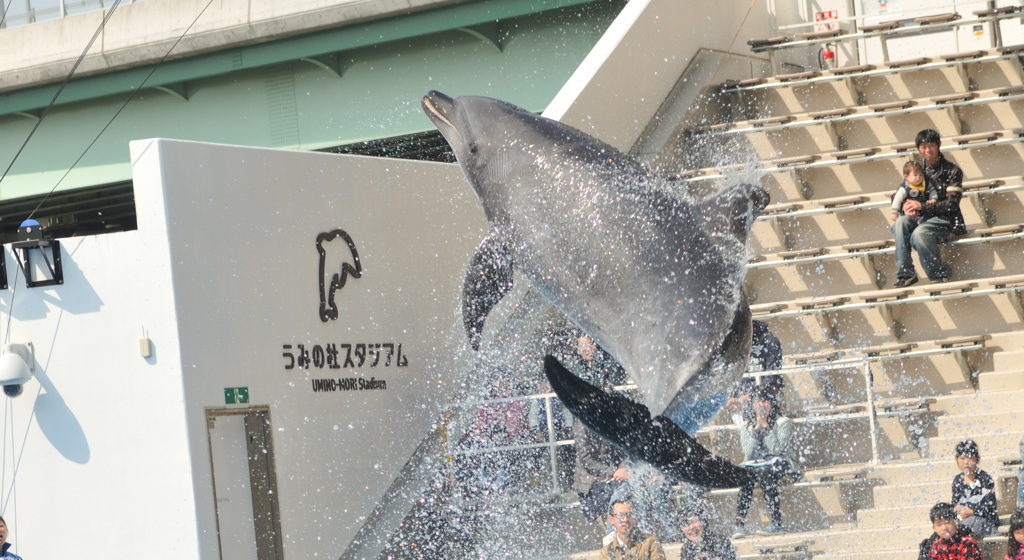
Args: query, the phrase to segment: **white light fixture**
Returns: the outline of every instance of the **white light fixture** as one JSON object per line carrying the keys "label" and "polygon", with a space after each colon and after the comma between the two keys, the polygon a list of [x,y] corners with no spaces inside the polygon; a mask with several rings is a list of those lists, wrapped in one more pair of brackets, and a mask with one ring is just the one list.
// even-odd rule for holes
{"label": "white light fixture", "polygon": [[3,387],[4,393],[9,397],[16,397],[22,393],[24,383],[31,380],[34,367],[34,349],[31,342],[25,343],[14,343],[5,345],[0,356],[0,383]]}

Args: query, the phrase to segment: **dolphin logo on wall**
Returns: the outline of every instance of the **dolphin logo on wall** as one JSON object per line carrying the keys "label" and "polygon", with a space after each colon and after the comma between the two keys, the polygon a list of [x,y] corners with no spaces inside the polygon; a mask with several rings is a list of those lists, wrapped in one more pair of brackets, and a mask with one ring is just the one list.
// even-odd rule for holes
{"label": "dolphin logo on wall", "polygon": [[[329,232],[319,234],[316,238],[316,248],[319,254],[319,316],[322,322],[338,318],[339,312],[335,300],[335,292],[344,287],[349,276],[360,279],[362,271],[360,259],[354,241],[343,229],[336,229]],[[332,243],[330,257],[326,245],[338,238],[343,239],[347,245],[347,249],[339,243]],[[328,261],[332,262],[332,266],[328,267]]]}
{"label": "dolphin logo on wall", "polygon": [[548,300],[621,363],[636,382],[646,407],[597,391],[587,391],[553,358],[546,359],[546,372],[562,402],[587,425],[634,456],[651,463],[675,478],[709,486],[732,486],[747,479],[747,473],[710,454],[689,436],[718,410],[726,392],[745,370],[751,341],[750,314],[741,290],[747,262],[746,238],[753,221],[768,202],[768,194],[757,185],[730,184],[704,200],[696,200],[620,152],[583,133],[500,100],[481,97],[451,98],[433,90],[421,100],[425,112],[449,142],[464,172],[480,198],[490,229],[472,258],[464,285],[463,320],[471,345],[478,350],[486,315],[511,288],[514,269]]}

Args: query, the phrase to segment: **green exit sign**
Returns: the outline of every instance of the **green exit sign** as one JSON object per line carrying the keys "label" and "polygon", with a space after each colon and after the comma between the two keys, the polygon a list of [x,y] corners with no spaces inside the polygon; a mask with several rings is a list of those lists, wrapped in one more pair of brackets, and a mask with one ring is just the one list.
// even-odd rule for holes
{"label": "green exit sign", "polygon": [[245,404],[249,403],[249,391],[248,387],[238,387],[234,388],[224,388],[225,404]]}

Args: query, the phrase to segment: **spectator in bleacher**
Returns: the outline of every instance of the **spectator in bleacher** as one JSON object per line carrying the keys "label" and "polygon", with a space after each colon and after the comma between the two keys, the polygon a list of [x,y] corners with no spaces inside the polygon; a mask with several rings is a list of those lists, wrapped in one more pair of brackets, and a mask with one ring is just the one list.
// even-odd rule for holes
{"label": "spectator in bleacher", "polygon": [[[573,486],[579,496],[582,512],[589,523],[605,514],[614,491],[630,476],[625,464],[626,455],[615,446],[592,431],[580,422],[573,422],[571,428],[575,444],[575,474]],[[626,382],[626,376],[622,367],[590,338],[577,329],[571,329],[564,335],[565,361],[569,368],[581,378],[608,391],[614,386]]]}
{"label": "spectator in bleacher", "polygon": [[980,456],[977,444],[971,440],[964,440],[958,444],[955,451],[957,464],[961,472],[954,479],[952,486],[952,502],[961,525],[968,527],[974,534],[983,537],[994,533],[998,524],[998,517],[994,481],[988,473],[978,468]]}
{"label": "spectator in bleacher", "polygon": [[934,532],[931,536],[920,543],[919,552],[919,560],[983,560],[977,541],[968,528],[960,525],[956,513],[952,504],[941,502],[934,505],[930,511],[930,518]]}
{"label": "spectator in bleacher", "polygon": [[[700,512],[703,519],[712,525],[717,525],[724,521],[725,517],[719,512],[715,504],[711,499],[710,489],[686,482],[678,482],[673,487],[673,496],[679,505],[679,511],[694,510]],[[675,520],[679,520],[678,514]]]}
{"label": "spectator in bleacher", "polygon": [[[780,340],[768,329],[767,323],[759,320],[752,320],[752,341],[747,373],[755,372],[776,371],[782,367],[782,353]],[[778,403],[784,384],[783,376],[778,374],[769,374],[756,377],[743,377],[734,386],[726,403],[726,407],[732,417],[734,423],[738,425],[742,423],[742,411],[751,394],[758,385],[766,387]]]}
{"label": "spectator in bleacher", "polygon": [[709,517],[704,509],[700,508],[696,503],[684,508],[680,513],[681,530],[684,536],[681,549],[680,560],[736,560],[735,550],[727,537],[710,528]]}
{"label": "spectator in bleacher", "polygon": [[752,320],[752,338],[750,362],[748,366],[748,371],[774,371],[782,367],[782,355],[781,344],[778,338],[770,331],[766,322],[758,320]]}
{"label": "spectator in bleacher", "polygon": [[1024,437],[1022,437],[1020,444],[1020,452],[1022,464],[1018,483],[1016,505],[1017,509],[1024,509]]}
{"label": "spectator in bleacher", "polygon": [[[926,202],[926,184],[923,166],[919,162],[912,160],[904,163],[903,170],[903,181],[897,188],[892,197],[890,221],[895,223],[898,218],[905,215],[903,211],[903,204],[908,200],[914,200],[922,202]],[[919,224],[921,219],[917,219]]]}
{"label": "spectator in bleacher", "polygon": [[23,560],[20,556],[15,554],[9,550],[12,546],[12,543],[8,542],[7,543],[8,531],[5,520],[0,516],[0,559],[17,560]]}
{"label": "spectator in bleacher", "polygon": [[680,538],[676,508],[672,505],[672,486],[658,469],[646,463],[630,461],[628,465],[629,476],[623,485],[635,499],[637,521],[641,530],[657,537],[663,542],[676,542]]}
{"label": "spectator in bleacher", "polygon": [[1005,560],[1024,560],[1024,509],[1018,508],[1010,518],[1009,534],[1007,550]]}
{"label": "spectator in bleacher", "polygon": [[579,496],[582,512],[589,523],[593,522],[606,512],[610,500],[616,488],[630,476],[625,464],[626,456],[621,450],[589,429],[581,422],[576,421],[572,428],[576,453],[574,488]]}
{"label": "spectator in bleacher", "polygon": [[947,160],[940,151],[941,139],[939,133],[931,128],[919,132],[916,138],[916,146],[924,161],[923,167],[926,183],[926,202],[910,199],[903,203],[902,210],[904,215],[899,217],[891,227],[895,240],[895,260],[898,267],[896,287],[909,286],[919,281],[911,259],[911,248],[917,251],[922,266],[929,279],[935,282],[946,282],[951,273],[941,259],[939,244],[952,235],[966,234],[965,222],[959,207],[962,194],[963,173],[959,166]]}
{"label": "spectator in bleacher", "polygon": [[[744,408],[744,420],[740,427],[740,441],[744,454],[744,464],[754,475],[754,483],[762,488],[771,519],[771,524],[760,532],[769,534],[783,532],[778,486],[782,478],[791,475],[796,463],[789,444],[793,429],[792,420],[779,414],[777,403],[769,390],[763,386],[756,389]],[[745,535],[745,518],[752,500],[753,485],[748,485],[740,488],[735,525],[734,538]]]}
{"label": "spectator in bleacher", "polygon": [[[769,329],[766,322],[758,320],[752,320],[752,339],[750,357],[747,368],[747,372],[761,372],[776,371],[782,367],[782,353],[780,340]],[[778,396],[784,384],[782,375],[776,374],[760,376],[761,384],[770,388],[773,395]]]}
{"label": "spectator in bleacher", "polygon": [[[587,521],[592,522],[605,512],[613,493],[622,488],[636,498],[634,515],[641,529],[662,539],[675,539],[674,515],[669,504],[671,487],[660,473],[648,465],[628,462],[624,453],[579,422],[572,422],[571,428],[575,444],[575,475],[573,486],[580,499],[581,509]],[[589,337],[574,329],[568,336],[570,364],[575,363],[575,372],[582,378],[609,391],[616,385],[625,384],[628,380],[624,369]]]}
{"label": "spectator in bleacher", "polygon": [[577,329],[570,329],[566,335],[567,344],[563,362],[572,372],[582,379],[596,386],[613,386],[622,385],[628,382],[628,377],[623,367],[591,338]]}
{"label": "spectator in bleacher", "polygon": [[633,498],[626,492],[617,492],[613,497],[608,510],[608,516],[613,528],[613,533],[607,537],[600,554],[601,560],[666,560],[665,554],[660,541],[655,536],[645,534],[638,529],[636,521]]}

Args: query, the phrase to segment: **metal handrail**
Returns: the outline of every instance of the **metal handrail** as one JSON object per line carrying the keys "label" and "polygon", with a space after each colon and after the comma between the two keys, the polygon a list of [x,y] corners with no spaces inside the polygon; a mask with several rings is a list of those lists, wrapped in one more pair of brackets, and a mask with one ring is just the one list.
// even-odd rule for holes
{"label": "metal handrail", "polygon": [[[778,370],[747,372],[743,377],[756,378],[761,376],[778,374],[791,375],[796,373],[857,368],[864,377],[867,398],[864,412],[838,414],[822,418],[796,419],[803,422],[819,422],[862,417],[868,417],[872,452],[872,464],[879,464],[877,419],[880,415],[874,394],[871,363],[891,359],[902,359],[944,353],[985,349],[983,344],[975,343],[953,348],[934,348],[908,351],[904,353],[854,357],[814,363],[784,365]],[[448,456],[470,456],[491,453],[548,448],[548,465],[550,470],[551,494],[565,493],[566,489],[561,488],[558,481],[557,448],[575,445],[575,439],[556,439],[554,417],[552,403],[558,396],[551,392],[528,395],[467,401],[452,406],[461,408],[476,407],[517,401],[544,400],[547,428],[547,442],[542,442],[455,449],[458,443],[449,443]],[[703,428],[697,433],[705,433],[729,429],[733,426],[721,425]],[[619,391],[631,390],[635,385],[630,384],[616,387]],[[880,416],[894,415],[884,413]]]}
{"label": "metal handrail", "polygon": [[803,315],[811,315],[824,312],[845,311],[851,311],[893,305],[899,305],[920,303],[979,296],[987,296],[1021,291],[1022,287],[1016,284],[1003,287],[981,288],[975,288],[964,291],[909,296],[904,298],[878,301],[852,302],[823,307],[812,307],[796,309],[786,309],[770,313],[756,314],[756,318],[772,318],[791,317]]}
{"label": "metal handrail", "polygon": [[[794,419],[794,423],[813,423],[867,417],[869,425],[869,436],[872,453],[871,465],[876,465],[881,462],[879,454],[879,437],[877,420],[879,416],[888,417],[911,413],[912,411],[885,413],[879,413],[873,387],[873,376],[870,363],[891,359],[912,357],[951,352],[983,349],[984,345],[976,343],[952,348],[937,348],[893,354],[841,359],[810,364],[787,365],[777,370],[748,373],[743,377],[755,377],[776,374],[788,374],[857,368],[864,379],[866,398],[864,405],[867,409],[862,412],[853,412],[836,414],[823,417],[807,417]],[[726,424],[705,427],[698,431],[697,435],[723,431],[737,430],[736,425]]]}
{"label": "metal handrail", "polygon": [[[758,170],[761,174],[776,173],[786,173],[797,170],[822,168],[847,165],[878,160],[884,160],[908,157],[909,150],[899,151],[890,149],[890,151],[880,152],[870,155],[850,157],[843,159],[822,159],[806,163],[781,165],[766,165]],[[992,140],[966,143],[950,144],[942,147],[944,153],[962,150],[975,150],[981,148],[1024,142],[1024,133],[1016,133],[1011,130],[1010,135]],[[733,169],[739,169],[743,166],[728,166],[720,168],[702,168],[702,170],[714,170],[705,174],[686,178],[683,181],[690,182],[725,179]],[[991,132],[1007,132],[1006,130],[990,131]]]}
{"label": "metal handrail", "polygon": [[[759,46],[751,46],[751,51],[756,53],[802,46],[813,46],[823,44],[866,39],[878,37],[886,38],[890,36],[894,38],[899,38],[941,32],[947,32],[966,25],[975,25],[981,23],[996,23],[1004,19],[1017,18],[1021,17],[1021,12],[1015,12],[969,18],[963,18],[941,23],[919,24],[890,29],[875,31],[858,31],[847,33],[841,33],[831,37],[808,39],[797,39],[778,44]],[[885,18],[886,21],[903,21],[909,18],[900,18],[901,13],[895,17]]]}
{"label": "metal handrail", "polygon": [[[755,221],[769,222],[775,219],[791,219],[809,217],[817,215],[832,214],[849,211],[869,209],[888,208],[892,203],[888,193],[882,193],[886,195],[885,199],[831,207],[821,206],[778,213],[759,215]],[[976,197],[980,195],[1000,194],[1013,192],[1024,189],[1024,183],[1007,184],[994,187],[973,188],[964,192],[963,197]],[[805,201],[795,201],[800,203],[817,204],[828,201],[828,199],[810,199]],[[865,196],[870,196],[878,193],[864,193]]]}
{"label": "metal handrail", "polygon": [[[812,257],[804,257],[785,259],[766,260],[747,264],[748,269],[755,269],[781,267],[817,263],[885,254],[893,254],[896,249],[892,246],[855,251],[832,252]],[[999,241],[1009,241],[1024,238],[1024,232],[986,236],[982,237],[978,236],[963,237],[944,242],[942,246],[955,247],[974,245]]]}
{"label": "metal handrail", "polygon": [[555,428],[553,408],[552,403],[558,397],[553,392],[480,400],[470,400],[452,405],[452,407],[465,408],[478,407],[496,404],[521,401],[543,400],[545,409],[546,431],[546,441],[535,443],[521,443],[509,445],[475,446],[464,448],[458,443],[452,443],[450,439],[447,453],[450,457],[479,455],[483,454],[547,448],[548,452],[548,462],[552,492],[557,493],[564,490],[559,485],[558,478],[557,449],[561,447],[575,445],[575,439],[557,439]]}

